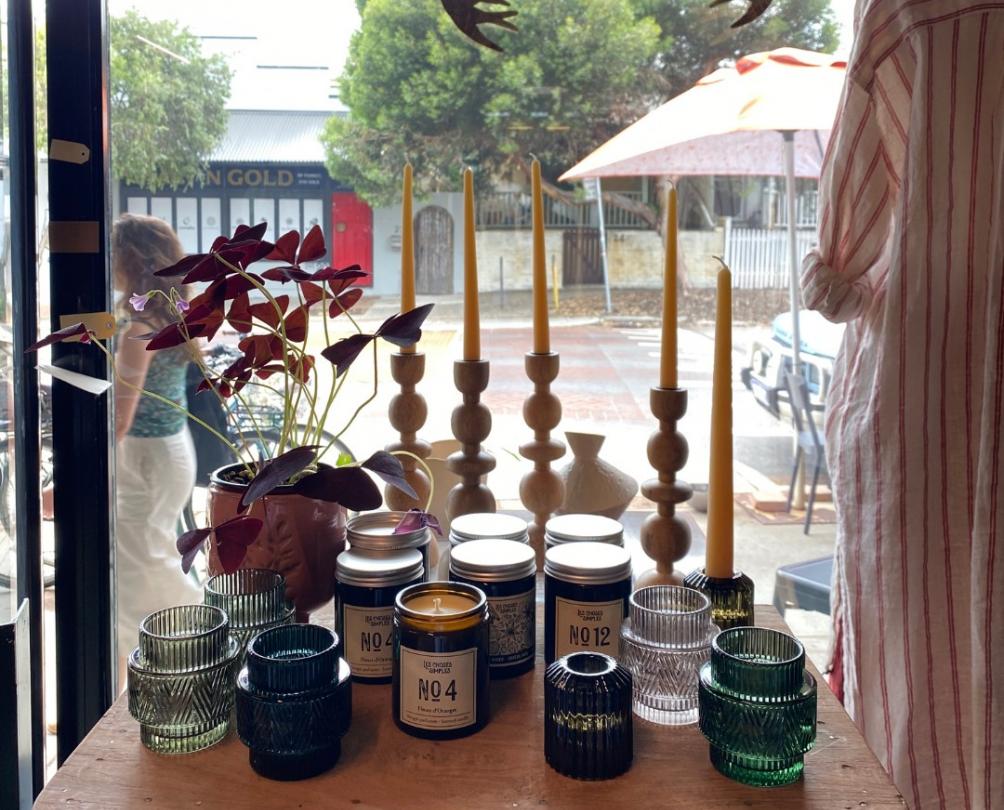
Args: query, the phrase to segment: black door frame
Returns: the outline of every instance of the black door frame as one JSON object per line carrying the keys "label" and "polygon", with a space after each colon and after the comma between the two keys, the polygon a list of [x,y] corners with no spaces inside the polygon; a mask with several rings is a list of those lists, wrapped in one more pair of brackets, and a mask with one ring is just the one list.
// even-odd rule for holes
{"label": "black door frame", "polygon": [[[113,479],[110,450],[113,437],[111,392],[97,397],[55,380],[52,391],[54,504],[56,569],[57,758],[60,765],[112,703],[115,672],[114,616]],[[61,314],[113,311],[107,244],[110,202],[108,172],[109,155],[107,13],[105,0],[47,0],[48,137],[86,146],[90,156],[82,163],[52,160],[48,163],[52,329],[58,328]],[[53,364],[101,379],[110,374],[104,355],[92,346],[76,343],[53,346]]]}

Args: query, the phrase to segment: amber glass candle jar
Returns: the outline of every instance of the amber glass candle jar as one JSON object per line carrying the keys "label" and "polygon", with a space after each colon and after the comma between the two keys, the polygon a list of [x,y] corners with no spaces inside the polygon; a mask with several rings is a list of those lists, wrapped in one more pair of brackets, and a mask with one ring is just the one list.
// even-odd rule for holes
{"label": "amber glass candle jar", "polygon": [[487,595],[491,617],[489,661],[491,678],[505,678],[523,674],[533,669],[536,650],[536,571],[535,552],[529,545],[509,540],[475,540],[453,547],[451,556],[450,580],[474,585],[482,589]]}
{"label": "amber glass candle jar", "polygon": [[411,735],[427,739],[450,739],[469,735],[482,729],[489,719],[489,609],[486,594],[475,586],[460,583],[434,582],[414,585],[403,589],[397,596],[394,618],[393,709],[396,725]]}
{"label": "amber glass candle jar", "polygon": [[628,602],[631,592],[631,562],[629,552],[619,546],[594,542],[569,542],[547,549],[545,557],[545,662],[549,664],[565,655],[588,650],[616,656],[619,650],[621,625],[628,612]]}
{"label": "amber glass candle jar", "polygon": [[381,557],[367,557],[351,550],[342,552],[337,559],[336,618],[338,634],[342,641],[344,656],[350,665],[353,681],[365,683],[390,683],[392,674],[393,620],[396,596],[405,586],[422,582],[425,576],[421,552],[411,549]]}

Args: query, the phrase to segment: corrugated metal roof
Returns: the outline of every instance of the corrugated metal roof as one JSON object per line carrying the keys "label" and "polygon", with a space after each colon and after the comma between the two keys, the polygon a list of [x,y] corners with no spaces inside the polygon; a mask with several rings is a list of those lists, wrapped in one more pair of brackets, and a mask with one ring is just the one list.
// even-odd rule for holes
{"label": "corrugated metal roof", "polygon": [[324,163],[324,151],[319,139],[325,123],[333,114],[329,112],[302,112],[243,110],[230,110],[226,136],[209,159],[219,162]]}

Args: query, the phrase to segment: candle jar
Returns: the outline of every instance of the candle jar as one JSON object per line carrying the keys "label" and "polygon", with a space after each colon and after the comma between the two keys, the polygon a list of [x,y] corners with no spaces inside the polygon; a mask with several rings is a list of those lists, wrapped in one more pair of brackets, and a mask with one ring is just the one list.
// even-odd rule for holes
{"label": "candle jar", "polygon": [[[470,513],[458,516],[451,522],[449,535],[450,552],[460,544],[472,541],[489,539],[508,540],[529,545],[530,541],[527,522],[519,517],[498,513]],[[442,578],[448,578],[449,570],[449,560],[445,560]]]}
{"label": "candle jar", "polygon": [[469,735],[482,729],[489,719],[489,609],[486,595],[478,587],[460,583],[434,582],[410,586],[398,593],[394,617],[393,708],[395,723],[405,732],[424,739],[451,739]]}
{"label": "candle jar", "polygon": [[801,644],[789,635],[765,628],[739,627],[721,632],[712,643],[711,658],[700,670],[699,685],[700,729],[710,743],[710,760],[718,771],[736,781],[755,786],[783,785],[799,780],[804,770],[804,755],[813,745],[816,734],[816,684],[812,675],[804,669],[804,650]]}
{"label": "candle jar", "polygon": [[608,655],[590,652],[577,652],[557,660],[548,667],[545,674],[545,758],[549,765],[561,774],[580,779],[610,779],[629,770],[633,758],[632,674]]}
{"label": "candle jar", "polygon": [[333,767],[340,755],[341,741],[351,722],[351,678],[348,664],[337,656],[338,638],[331,630],[318,625],[293,624],[274,628],[256,635],[248,647],[246,664],[237,677],[236,710],[238,735],[249,750],[249,761],[254,771],[267,778],[286,781],[312,777]]}
{"label": "candle jar", "polygon": [[424,578],[424,568],[421,553],[415,548],[381,557],[367,557],[351,550],[342,552],[337,559],[336,618],[338,635],[342,639],[344,654],[350,665],[354,681],[365,683],[391,683],[393,662],[393,618],[396,595],[406,586],[422,582]]}
{"label": "candle jar", "polygon": [[439,548],[430,531],[423,526],[407,532],[395,533],[396,528],[408,513],[397,511],[384,511],[359,514],[347,522],[347,540],[351,549],[359,555],[371,557],[384,557],[411,549],[421,552],[426,580],[431,580],[439,560]]}
{"label": "candle jar", "polygon": [[629,552],[615,545],[585,541],[561,544],[546,551],[545,559],[545,660],[548,664],[571,652],[590,650],[612,654],[618,651],[621,625],[627,613],[631,584],[631,564]]}
{"label": "candle jar", "polygon": [[634,687],[634,712],[645,720],[664,725],[682,725],[698,722],[697,680],[700,668],[709,658],[711,641],[719,629],[711,622],[711,603],[706,596],[690,588],[660,585],[639,589],[632,594],[629,601],[629,616],[621,629],[621,662],[632,672]]}
{"label": "candle jar", "polygon": [[214,576],[206,583],[204,598],[205,604],[220,608],[226,612],[230,622],[230,631],[239,641],[243,652],[251,638],[259,632],[274,626],[293,623],[295,611],[293,605],[285,601],[285,578],[273,570],[248,568]]}
{"label": "candle jar", "polygon": [[564,514],[552,518],[545,524],[545,545],[547,549],[564,543],[584,541],[606,543],[623,547],[623,525],[618,521],[601,515],[579,514]]}
{"label": "candle jar", "polygon": [[536,566],[534,550],[528,545],[508,540],[475,540],[453,547],[450,565],[450,577],[452,581],[474,585],[483,590],[487,596],[491,616],[489,654],[490,673],[492,678],[512,677],[532,670],[535,662],[536,612]]}
{"label": "candle jar", "polygon": [[227,614],[218,608],[202,605],[186,605],[158,611],[146,617],[140,625],[139,645],[127,659],[129,712],[141,725],[141,743],[153,752],[169,754],[191,753],[210,747],[224,738],[229,731],[234,698],[233,683],[242,649],[237,639],[230,635]]}

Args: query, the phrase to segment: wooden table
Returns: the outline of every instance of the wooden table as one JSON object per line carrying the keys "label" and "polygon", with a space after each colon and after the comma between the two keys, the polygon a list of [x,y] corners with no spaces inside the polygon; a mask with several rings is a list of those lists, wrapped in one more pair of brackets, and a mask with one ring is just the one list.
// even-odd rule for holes
{"label": "wooden table", "polygon": [[[560,776],[545,763],[543,752],[543,661],[539,658],[535,671],[519,678],[493,684],[491,723],[476,736],[448,742],[426,742],[400,732],[391,720],[389,686],[353,685],[353,721],[339,763],[327,774],[303,782],[281,783],[260,778],[248,766],[247,750],[234,735],[207,752],[175,757],[152,754],[140,745],[138,724],[129,716],[124,696],[119,699],[66,762],[39,797],[36,807],[112,808],[318,808],[323,807],[462,810],[497,807],[602,808],[740,808],[868,810],[903,807],[901,798],[851,722],[823,682],[819,685],[817,746],[807,755],[804,780],[783,788],[756,789],[735,783],[718,774],[708,762],[708,746],[695,725],[681,728],[656,726],[635,718],[635,757],[632,769],[620,778],[605,782],[582,782]],[[757,606],[758,624],[786,629],[772,607]]]}

